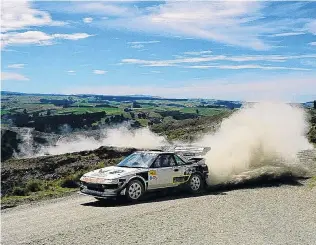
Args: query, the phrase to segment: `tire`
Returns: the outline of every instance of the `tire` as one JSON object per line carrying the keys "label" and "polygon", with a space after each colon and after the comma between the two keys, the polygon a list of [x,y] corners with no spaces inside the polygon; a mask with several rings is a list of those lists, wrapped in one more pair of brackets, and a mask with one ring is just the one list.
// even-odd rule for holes
{"label": "tire", "polygon": [[134,202],[140,200],[140,199],[143,195],[145,191],[144,186],[141,182],[142,181],[136,180],[131,180],[128,184],[126,188],[126,192],[125,195],[127,200],[130,201]]}
{"label": "tire", "polygon": [[197,193],[201,192],[204,186],[204,183],[202,178],[200,174],[194,173],[193,173],[189,179],[188,184],[188,188],[190,192],[194,194]]}

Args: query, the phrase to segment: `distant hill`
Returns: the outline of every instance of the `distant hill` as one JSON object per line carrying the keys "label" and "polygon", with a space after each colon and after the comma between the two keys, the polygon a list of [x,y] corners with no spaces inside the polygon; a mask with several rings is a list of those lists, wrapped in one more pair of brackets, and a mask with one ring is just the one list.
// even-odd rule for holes
{"label": "distant hill", "polygon": [[[74,95],[83,98],[91,97],[92,96],[97,98],[100,100],[105,100],[121,102],[124,101],[147,100],[158,100],[179,101],[186,101],[199,100],[203,101],[204,100],[210,102],[210,103],[215,105],[220,106],[231,108],[240,108],[243,102],[239,101],[218,100],[214,99],[204,99],[196,98],[198,99],[178,98],[164,98],[159,96],[143,95],[109,95],[79,94]],[[1,91],[2,96],[6,95],[19,96],[70,96],[73,94],[53,94],[31,93],[26,93],[7,91]]]}
{"label": "distant hill", "polygon": [[314,107],[314,101],[310,101],[308,102],[302,103],[304,106],[305,107],[311,108]]}
{"label": "distant hill", "polygon": [[[100,100],[107,100],[120,102],[123,101],[146,100],[161,100],[180,101],[187,101],[190,99],[182,99],[168,98],[164,98],[156,96],[146,95],[108,95],[80,94],[76,94],[75,96],[83,98],[92,97],[90,96],[96,97]],[[23,96],[70,96],[74,94],[52,94],[32,93],[25,93],[17,92],[5,91],[1,91],[2,96],[6,95]]]}
{"label": "distant hill", "polygon": [[[128,101],[143,100],[158,100],[181,101],[190,101],[195,100],[208,101],[209,104],[220,107],[224,107],[233,109],[236,108],[240,108],[245,101],[218,100],[214,99],[206,99],[198,98],[194,99],[182,98],[164,98],[159,96],[143,95],[104,95],[84,94],[76,94],[75,96],[83,98],[91,97],[92,96],[98,98],[98,100],[122,102]],[[53,94],[31,93],[26,93],[7,91],[1,91],[2,96],[6,95],[19,96],[70,96],[74,94]],[[310,108],[314,106],[314,101],[307,101],[309,102],[298,103],[305,107]],[[292,104],[297,104],[296,102]]]}

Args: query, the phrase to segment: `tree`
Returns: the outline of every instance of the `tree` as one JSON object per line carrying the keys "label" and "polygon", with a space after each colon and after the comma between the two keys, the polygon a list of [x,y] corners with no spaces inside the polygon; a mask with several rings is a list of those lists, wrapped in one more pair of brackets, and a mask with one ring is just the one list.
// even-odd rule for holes
{"label": "tree", "polygon": [[23,114],[27,114],[27,110],[25,108],[23,111]]}
{"label": "tree", "polygon": [[199,114],[199,110],[197,108],[196,110],[196,114]]}
{"label": "tree", "polygon": [[47,110],[47,114],[45,115],[50,116],[51,114],[51,110],[49,110],[51,109]]}
{"label": "tree", "polygon": [[140,104],[139,104],[135,101],[133,101],[132,106],[132,108],[142,108]]}
{"label": "tree", "polygon": [[314,100],[314,109],[316,109],[316,100]]}
{"label": "tree", "polygon": [[31,115],[33,115],[33,119],[34,118],[39,116],[39,112],[35,112]]}

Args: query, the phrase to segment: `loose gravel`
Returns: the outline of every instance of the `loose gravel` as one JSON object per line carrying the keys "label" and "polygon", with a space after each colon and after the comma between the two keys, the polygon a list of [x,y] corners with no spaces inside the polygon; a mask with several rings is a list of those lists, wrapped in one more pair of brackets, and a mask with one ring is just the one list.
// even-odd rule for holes
{"label": "loose gravel", "polygon": [[101,204],[90,197],[75,195],[50,201],[45,201],[31,205],[26,205],[2,211],[2,245],[22,244],[104,244],[108,245],[115,244],[192,244],[196,245],[215,244],[235,244],[252,245],[256,244],[269,245],[286,244],[309,245],[316,244],[316,188],[311,188],[307,185],[284,185],[276,187],[244,189],[216,192],[210,192],[205,195],[190,197],[150,198],[147,202],[131,205],[110,203],[106,204]]}

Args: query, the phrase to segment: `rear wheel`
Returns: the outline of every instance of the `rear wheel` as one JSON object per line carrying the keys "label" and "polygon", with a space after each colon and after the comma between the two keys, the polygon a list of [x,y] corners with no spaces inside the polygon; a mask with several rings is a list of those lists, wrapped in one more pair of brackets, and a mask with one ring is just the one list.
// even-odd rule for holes
{"label": "rear wheel", "polygon": [[188,187],[191,193],[199,193],[203,188],[203,180],[200,174],[195,173],[193,174],[192,174],[188,182]]}
{"label": "rear wheel", "polygon": [[128,184],[126,188],[126,194],[125,192],[126,198],[130,201],[137,201],[141,198],[144,193],[144,185],[138,180],[131,180]]}

